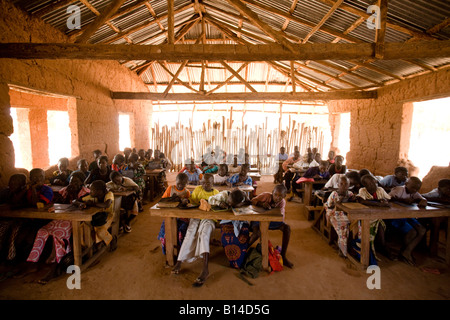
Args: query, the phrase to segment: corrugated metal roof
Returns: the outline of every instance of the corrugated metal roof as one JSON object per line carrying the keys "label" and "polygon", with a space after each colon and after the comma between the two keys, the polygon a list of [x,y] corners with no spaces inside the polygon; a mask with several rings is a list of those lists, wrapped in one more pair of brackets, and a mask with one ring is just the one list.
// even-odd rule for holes
{"label": "corrugated metal roof", "polygon": [[[296,78],[311,87],[323,90],[335,90],[374,87],[399,77],[408,77],[432,68],[439,68],[450,64],[450,57],[406,61],[400,60],[393,61],[379,60],[357,67],[355,61],[299,61],[297,65],[307,64],[296,72]],[[130,41],[135,44],[152,45],[165,43],[167,24],[167,2],[159,0],[146,1],[153,10],[149,10],[142,0],[127,0],[118,11],[123,13],[110,19],[111,26],[104,24],[89,38],[89,43],[125,44]],[[284,32],[289,41],[296,42],[302,41],[312,29],[330,10],[334,0],[299,0],[292,11],[292,0],[253,0],[255,4],[250,4],[243,0],[247,7],[257,14],[260,20],[277,32]],[[387,22],[426,35],[427,30],[439,24],[450,16],[450,0],[390,0],[388,4]],[[324,31],[319,29],[309,39],[309,43],[328,43],[340,38],[339,42],[374,42],[375,30],[369,29],[364,21],[346,36],[347,29],[354,24],[374,1],[370,0],[347,0],[323,24]],[[243,16],[226,0],[198,0],[200,5],[205,4],[206,15],[216,21],[247,42],[254,44],[265,43],[274,43],[273,39]],[[276,63],[284,68],[283,72],[263,62],[251,62],[239,74],[260,91],[290,91],[289,63],[285,62]],[[153,63],[152,67],[139,74],[144,82],[149,84],[149,89],[163,92],[172,77],[157,63]],[[174,0],[175,11],[190,6],[175,15],[175,35],[197,14],[192,0]],[[205,87],[209,90],[227,79],[231,74],[219,63],[207,62],[208,66],[205,77]],[[62,32],[70,35],[74,32],[67,29],[66,23],[69,15],[66,11],[67,5],[40,16],[42,19]],[[10,0],[16,5],[31,14],[35,14],[54,4],[55,0]],[[201,68],[198,63],[191,63],[180,73],[179,78],[186,83],[190,83],[198,91],[201,75]],[[205,28],[205,38],[213,43],[236,43],[206,19]],[[405,42],[412,38],[410,32],[387,26],[385,42]],[[80,1],[73,1],[81,9],[81,24],[84,28],[98,16]],[[229,89],[238,90],[248,90],[236,77],[227,84],[215,92],[225,92]],[[202,34],[202,26],[199,22],[185,34],[184,39],[194,41]],[[112,0],[87,0],[91,6],[100,12],[110,4]],[[123,66],[139,72],[140,66],[148,65],[148,61],[121,61]],[[438,40],[450,40],[450,27],[447,26],[431,35]],[[287,23],[286,17],[266,10],[260,6],[268,7],[300,20]],[[167,64],[170,71],[175,74],[182,62]],[[229,65],[236,71],[242,64],[230,61]],[[174,88],[183,92],[190,92],[187,88],[177,84]],[[359,10],[358,12],[348,12],[345,6]],[[153,85],[154,81],[161,84],[156,90]],[[159,25],[153,15],[153,11],[159,19]],[[113,28],[122,32],[123,38]]]}

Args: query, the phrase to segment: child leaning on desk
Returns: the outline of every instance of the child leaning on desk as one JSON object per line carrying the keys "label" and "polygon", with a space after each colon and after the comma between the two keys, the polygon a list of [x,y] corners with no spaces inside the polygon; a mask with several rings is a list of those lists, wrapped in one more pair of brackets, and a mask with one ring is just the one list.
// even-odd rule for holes
{"label": "child leaning on desk", "polygon": [[[378,183],[374,176],[367,174],[361,177],[361,183],[363,187],[359,190],[357,197],[358,202],[368,206],[389,207],[392,205],[388,202],[391,198],[382,187],[378,187]],[[380,219],[371,221],[370,226],[370,245],[373,253],[376,259],[379,260],[376,256],[374,243],[377,236],[378,235],[381,244],[386,251],[387,251],[384,237],[386,228],[384,221]],[[361,226],[359,221],[358,224],[358,238],[361,239]]]}
{"label": "child leaning on desk", "polygon": [[131,232],[131,221],[138,215],[139,209],[138,201],[140,189],[139,185],[130,178],[122,176],[120,172],[116,171],[112,171],[110,175],[111,181],[107,182],[106,185],[108,191],[116,192],[127,191],[133,191],[135,192],[127,196],[122,196],[121,202],[121,206],[125,211],[125,215],[124,219],[121,219],[121,225],[119,229],[124,231],[127,233]]}
{"label": "child leaning on desk", "polygon": [[[403,247],[400,253],[400,258],[405,262],[415,267],[415,263],[412,252],[420,242],[426,232],[426,228],[420,224],[418,220],[413,218],[404,218],[402,219],[394,219],[390,220],[390,223],[394,229],[400,232],[403,236]],[[427,206],[427,201],[418,191],[420,190],[422,183],[418,177],[410,177],[406,182],[404,186],[398,186],[393,188],[389,194],[392,199],[410,205],[418,201],[418,206],[423,207]]]}
{"label": "child leaning on desk", "polygon": [[[285,210],[286,202],[285,198],[287,194],[287,189],[283,184],[279,184],[274,187],[272,193],[268,192],[264,192],[258,195],[251,200],[251,205],[262,207],[268,210],[275,208],[279,208],[283,218],[283,222],[270,222],[269,226],[269,230],[279,230],[283,232],[282,241],[282,247],[281,254],[283,261],[283,265],[292,268],[293,264],[287,259],[286,254],[290,238],[291,229],[289,225],[284,222],[285,216]],[[252,235],[249,241],[249,247],[260,237],[260,229],[259,222],[252,222],[251,225],[252,231]]]}
{"label": "child leaning on desk", "polygon": [[91,224],[94,228],[96,238],[96,242],[99,246],[103,242],[106,246],[110,244],[114,248],[118,238],[112,236],[107,229],[111,226],[114,216],[114,197],[113,192],[107,190],[105,181],[97,180],[92,182],[90,186],[90,194],[82,198],[81,201],[73,201],[72,203],[79,206],[82,209],[88,206],[98,208],[100,211],[95,214],[92,218]]}
{"label": "child leaning on desk", "polygon": [[[180,202],[180,205],[185,206],[189,202],[190,192],[186,188],[188,181],[188,176],[184,173],[177,173],[175,185],[172,185],[167,188],[162,196],[163,199],[171,198],[175,202]],[[179,246],[181,246],[185,237],[187,229],[189,223],[189,219],[183,218],[177,218],[177,241]],[[157,237],[161,244],[163,253],[166,254],[165,247],[165,221],[163,221],[161,225],[160,231]]]}
{"label": "child leaning on desk", "polygon": [[[208,266],[210,249],[209,245],[211,234],[215,228],[215,222],[210,219],[190,219],[188,228],[178,256],[177,262],[171,272],[177,275],[180,271],[181,267],[181,263],[185,261],[190,262],[199,257],[203,257],[203,270],[192,285],[197,287],[202,286],[206,280],[209,274]],[[201,185],[196,187],[190,196],[189,201],[195,205],[199,205],[202,200],[208,200],[210,196],[214,196],[220,192],[212,187],[214,180],[213,175],[208,173],[204,175]]]}
{"label": "child leaning on desk", "polygon": [[[220,221],[221,231],[221,242],[231,267],[239,269],[243,263],[245,259],[248,247],[249,233],[249,224],[247,221],[225,220]],[[224,209],[238,208],[251,203],[246,194],[246,193],[238,189],[232,190],[224,190],[213,196],[209,197],[208,202],[213,208],[215,206]]]}

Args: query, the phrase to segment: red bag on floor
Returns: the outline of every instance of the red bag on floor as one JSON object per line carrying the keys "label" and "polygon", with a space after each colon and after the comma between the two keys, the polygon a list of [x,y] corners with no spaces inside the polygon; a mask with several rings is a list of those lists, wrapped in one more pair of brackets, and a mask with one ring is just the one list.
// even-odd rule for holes
{"label": "red bag on floor", "polygon": [[272,245],[270,241],[268,242],[269,250],[269,264],[272,269],[272,272],[277,271],[282,271],[283,269],[283,262],[282,258],[280,254]]}

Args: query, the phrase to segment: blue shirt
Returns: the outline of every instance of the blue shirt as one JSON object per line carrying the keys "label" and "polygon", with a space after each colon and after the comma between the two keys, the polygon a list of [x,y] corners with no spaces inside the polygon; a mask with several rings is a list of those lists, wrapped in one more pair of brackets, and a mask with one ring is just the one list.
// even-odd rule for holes
{"label": "blue shirt", "polygon": [[202,173],[202,171],[200,169],[196,168],[194,172],[190,172],[190,171],[186,169],[182,172],[185,173],[188,177],[188,181],[191,182],[199,182],[200,180],[200,176]]}
{"label": "blue shirt", "polygon": [[[234,174],[228,179],[228,183],[229,182],[233,185],[238,182],[239,182],[239,174]],[[252,186],[252,181],[251,177],[247,176],[247,178],[244,182],[243,180],[243,184],[246,184]]]}
{"label": "blue shirt", "polygon": [[401,186],[405,185],[405,181],[398,183],[394,175],[390,175],[386,176],[378,182],[383,187],[392,187]]}

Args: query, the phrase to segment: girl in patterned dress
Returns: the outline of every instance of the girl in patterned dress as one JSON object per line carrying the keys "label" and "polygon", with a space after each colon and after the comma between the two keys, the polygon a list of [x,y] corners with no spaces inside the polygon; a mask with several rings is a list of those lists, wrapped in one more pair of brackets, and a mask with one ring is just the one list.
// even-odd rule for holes
{"label": "girl in patterned dress", "polygon": [[343,211],[336,211],[336,204],[344,202],[353,201],[356,199],[355,195],[350,191],[348,190],[349,184],[349,179],[344,175],[340,177],[338,185],[338,190],[332,192],[324,206],[326,210],[327,223],[331,223],[336,232],[338,236],[338,245],[340,250],[344,256],[347,256],[347,241],[349,233],[349,226],[350,222],[346,215]]}

